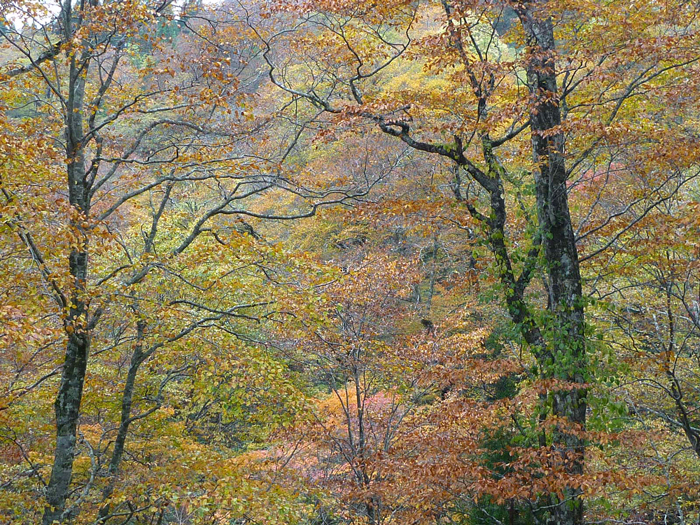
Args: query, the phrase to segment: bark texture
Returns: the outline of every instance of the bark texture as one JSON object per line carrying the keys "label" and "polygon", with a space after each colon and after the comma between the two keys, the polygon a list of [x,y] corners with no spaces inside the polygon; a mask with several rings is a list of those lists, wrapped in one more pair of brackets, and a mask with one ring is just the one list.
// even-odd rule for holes
{"label": "bark texture", "polygon": [[[586,366],[584,331],[584,314],[579,259],[568,204],[564,133],[561,129],[561,115],[556,76],[556,47],[552,21],[549,17],[539,18],[537,1],[518,4],[517,11],[530,45],[527,75],[532,101],[530,119],[534,160],[538,167],[535,171],[535,186],[539,223],[546,264],[547,283],[551,313],[551,349],[539,357],[543,375],[571,383],[571,387],[552,392],[553,414],[570,422],[574,429],[585,430],[586,412],[585,388],[576,386],[584,383]],[[557,428],[553,438],[572,475],[581,475],[584,469],[584,442],[578,433],[569,429]],[[564,500],[557,501],[548,523],[560,525],[577,525],[583,523],[583,507],[578,489],[566,489]]]}
{"label": "bark texture", "polygon": [[[65,131],[68,193],[72,212],[70,227],[78,240],[69,255],[70,288],[66,307],[67,313],[64,323],[67,340],[65,357],[59,389],[54,405],[56,421],[56,443],[51,474],[46,493],[46,505],[42,521],[43,525],[50,525],[56,522],[60,523],[70,519],[71,509],[65,507],[69,495],[74,461],[77,449],[77,429],[90,347],[90,338],[88,316],[88,305],[85,288],[88,272],[88,255],[87,236],[83,225],[89,213],[89,190],[86,179],[85,164],[83,113],[85,94],[85,82],[88,62],[85,51],[82,56],[71,58],[65,113]],[[74,18],[70,1],[63,4],[62,22],[65,35],[73,35]]]}

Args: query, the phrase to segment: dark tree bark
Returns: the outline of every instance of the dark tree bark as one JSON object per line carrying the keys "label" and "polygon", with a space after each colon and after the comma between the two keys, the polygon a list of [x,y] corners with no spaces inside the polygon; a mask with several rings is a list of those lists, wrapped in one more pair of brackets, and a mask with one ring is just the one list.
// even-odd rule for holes
{"label": "dark tree bark", "polygon": [[[535,11],[536,2],[525,2],[516,8],[530,45],[527,75],[532,100],[530,121],[534,159],[538,167],[535,171],[535,189],[542,244],[547,265],[546,271],[552,327],[551,356],[539,356],[544,375],[573,383],[570,388],[553,392],[553,414],[564,418],[581,430],[585,429],[586,413],[586,390],[575,385],[585,383],[586,359],[584,333],[584,314],[579,259],[568,205],[567,174],[564,152],[565,138],[561,126],[561,115],[556,76],[556,48],[551,18],[539,18]],[[555,429],[554,442],[567,462],[567,470],[573,475],[581,475],[584,469],[584,441],[577,433],[562,429]],[[579,490],[571,488],[566,491],[564,500],[558,502],[549,523],[561,525],[577,525],[583,523],[583,509]]]}
{"label": "dark tree bark", "polygon": [[[42,521],[44,525],[65,521],[71,509],[66,510],[66,503],[69,493],[76,448],[76,435],[90,346],[90,331],[85,287],[88,273],[88,247],[84,223],[89,213],[90,206],[85,167],[83,112],[84,106],[86,74],[89,61],[88,52],[84,51],[80,57],[72,56],[70,64],[69,79],[65,111],[65,132],[69,202],[72,208],[70,227],[78,241],[69,254],[69,271],[71,279],[71,288],[68,296],[67,313],[64,323],[67,339],[65,357],[59,389],[54,405],[56,421],[56,442],[52,470],[46,493],[46,505]],[[70,2],[64,2],[62,16],[65,37],[72,37],[74,20]]]}
{"label": "dark tree bark", "polygon": [[[109,479],[102,495],[104,501],[108,500],[114,492],[117,476],[123,455],[130,425],[132,421],[132,408],[137,376],[140,366],[149,355],[143,351],[143,341],[145,326],[144,321],[138,321],[137,326],[137,342],[133,352],[122,395],[122,403],[120,419],[120,423],[115,440],[114,447],[110,460],[108,471]],[[111,506],[106,504],[99,510],[98,523],[105,523],[109,516]]]}
{"label": "dark tree bark", "polygon": [[[534,174],[539,230],[520,275],[516,277],[505,240],[507,212],[503,184],[505,170],[493,149],[513,137],[493,140],[486,131],[480,134],[483,158],[488,170],[482,170],[463,155],[462,139],[456,136],[454,146],[449,148],[416,140],[412,137],[409,122],[373,117],[383,131],[399,138],[413,148],[450,158],[470,175],[489,195],[490,216],[483,215],[461,196],[458,170],[453,189],[455,196],[467,206],[472,217],[483,224],[495,260],[499,279],[506,290],[505,299],[508,313],[537,357],[542,377],[558,379],[571,385],[550,393],[553,414],[566,420],[568,428],[555,428],[553,442],[560,454],[568,473],[575,476],[583,473],[585,443],[577,430],[585,430],[586,410],[586,390],[581,386],[585,381],[586,362],[584,332],[584,314],[579,259],[568,205],[567,174],[564,151],[565,137],[561,129],[561,114],[556,75],[556,47],[552,22],[549,17],[539,18],[535,11],[539,7],[535,1],[519,3],[515,8],[528,39],[529,51],[527,75],[531,98],[529,126],[531,130],[533,156],[537,166]],[[540,249],[544,250],[545,270],[548,293],[549,323],[543,326],[538,324],[527,305],[524,294],[533,274]],[[553,510],[547,519],[549,525],[578,525],[583,523],[583,507],[579,490],[572,487],[565,491],[564,498],[560,500],[551,494],[546,499]],[[472,72],[469,77],[478,105],[480,121],[486,121],[489,98],[494,88],[494,77],[477,78]],[[472,64],[458,31],[448,23],[452,44],[460,55],[468,72]],[[449,20],[452,7],[445,1],[444,7]]]}

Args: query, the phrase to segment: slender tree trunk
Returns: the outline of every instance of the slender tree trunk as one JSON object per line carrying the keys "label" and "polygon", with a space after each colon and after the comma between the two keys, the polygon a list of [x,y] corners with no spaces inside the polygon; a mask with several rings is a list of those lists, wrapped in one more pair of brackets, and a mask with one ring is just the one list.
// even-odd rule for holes
{"label": "slender tree trunk", "polygon": [[[535,187],[540,228],[547,269],[547,282],[553,335],[551,355],[541,356],[540,363],[544,375],[573,383],[573,387],[553,392],[553,414],[564,418],[581,430],[585,429],[586,410],[585,389],[575,387],[575,383],[584,384],[586,365],[584,331],[584,315],[578,254],[568,205],[567,176],[564,153],[565,138],[561,128],[561,114],[556,80],[555,41],[551,18],[539,18],[534,10],[538,7],[531,2],[518,5],[517,11],[531,47],[527,70],[528,82],[532,98],[531,123],[533,154],[538,167],[535,171]],[[585,441],[578,434],[567,429],[557,428],[553,437],[554,443],[567,463],[567,471],[573,475],[583,474]],[[579,489],[570,488],[565,491],[565,497],[555,508],[549,523],[560,525],[577,525],[583,523],[583,508]]]}
{"label": "slender tree trunk", "polygon": [[[141,365],[148,356],[143,349],[143,341],[145,326],[145,322],[139,321],[137,325],[137,342],[133,352],[122,396],[122,406],[119,426],[108,470],[109,481],[103,491],[103,501],[109,499],[113,493],[116,483],[116,479],[122,459],[129,428],[132,418],[131,414],[137,374]],[[109,517],[111,506],[107,502],[99,511],[98,523],[105,523]]]}
{"label": "slender tree trunk", "polygon": [[[66,501],[69,494],[74,460],[77,448],[76,437],[90,346],[90,336],[88,322],[88,302],[86,298],[86,282],[88,271],[88,255],[87,236],[84,224],[89,212],[89,197],[86,183],[83,129],[83,108],[85,92],[85,76],[87,72],[87,59],[73,57],[71,61],[65,123],[68,191],[72,214],[69,225],[77,240],[69,255],[69,273],[72,280],[67,314],[64,323],[67,339],[65,357],[59,389],[54,406],[56,421],[56,444],[51,475],[46,492],[46,505],[42,521],[43,525],[49,525],[56,522],[60,523],[69,518],[70,509],[66,510]],[[64,9],[64,21],[66,32],[70,33],[71,16],[70,2]]]}

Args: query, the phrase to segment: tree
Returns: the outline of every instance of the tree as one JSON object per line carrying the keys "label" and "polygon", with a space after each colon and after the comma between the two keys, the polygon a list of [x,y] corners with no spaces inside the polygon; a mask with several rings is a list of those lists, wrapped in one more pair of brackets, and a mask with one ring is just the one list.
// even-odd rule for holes
{"label": "tree", "polygon": [[[306,20],[322,29],[350,55],[356,67],[346,81],[357,107],[345,108],[335,107],[325,96],[288,86],[276,76],[276,66],[270,57],[272,36],[264,42],[271,81],[294,97],[301,97],[330,113],[351,113],[374,120],[383,132],[398,138],[414,149],[439,155],[456,163],[454,189],[456,198],[465,204],[471,215],[484,229],[495,257],[510,315],[536,353],[544,375],[584,384],[585,358],[583,304],[577,251],[568,207],[566,185],[567,176],[563,152],[565,135],[559,130],[561,120],[557,91],[553,26],[550,17],[537,12],[534,4],[520,4],[516,11],[522,23],[530,50],[523,58],[532,99],[528,103],[529,118],[516,117],[510,129],[501,138],[494,138],[488,126],[494,91],[504,72],[488,60],[488,48],[497,36],[494,28],[485,43],[480,45],[470,32],[476,24],[469,23],[471,5],[457,7],[444,3],[444,12],[447,28],[439,37],[426,39],[444,55],[431,54],[437,67],[446,67],[448,63],[459,63],[460,79],[468,82],[472,92],[464,95],[475,103],[474,132],[480,145],[484,170],[465,155],[464,123],[454,130],[454,144],[444,144],[415,138],[410,119],[376,111],[361,92],[358,83],[377,75],[405,52],[411,42],[409,32],[416,16],[414,7],[402,4],[387,7],[396,21],[385,24],[380,12],[355,13],[349,6],[317,6],[328,13],[308,14]],[[503,184],[508,175],[494,149],[513,139],[528,126],[532,129],[536,169],[535,182],[539,227],[521,274],[516,277],[506,243],[506,205]],[[548,281],[549,305],[555,323],[546,328],[555,338],[548,343],[525,301],[524,293],[533,274],[541,243],[544,248]],[[553,413],[585,428],[585,395],[582,386],[554,391]],[[582,474],[583,441],[574,434],[559,429],[554,437],[564,455],[572,452],[577,456],[571,466],[571,474]],[[490,212],[482,215],[461,192],[461,169],[466,171],[488,196]],[[560,523],[581,523],[582,505],[564,502],[556,506],[555,519]],[[382,50],[371,49],[374,55],[355,45],[353,25],[358,25],[373,37]],[[395,30],[393,24],[405,28],[406,36],[401,44],[391,42],[390,30]],[[577,491],[571,490],[563,499],[576,501]],[[408,105],[393,111],[407,111]]]}
{"label": "tree", "polygon": [[[272,25],[258,24],[256,30],[262,44],[270,81],[295,102],[304,100],[329,117],[325,124],[334,130],[366,120],[416,150],[434,155],[454,165],[453,192],[488,241],[503,290],[503,299],[511,318],[537,359],[541,377],[557,380],[542,400],[555,417],[563,418],[551,436],[556,451],[572,476],[572,484],[559,496],[551,495],[553,523],[583,523],[583,508],[575,479],[584,473],[584,462],[587,384],[592,377],[587,362],[583,293],[576,230],[569,203],[570,184],[607,149],[610,135],[621,130],[620,140],[631,135],[624,130],[636,97],[659,84],[670,85],[689,74],[695,59],[688,51],[697,47],[692,9],[684,5],[674,9],[645,3],[625,22],[632,29],[613,40],[610,46],[601,46],[619,19],[618,11],[594,2],[574,5],[524,1],[520,2],[446,2],[424,5],[405,2],[362,4],[340,2],[278,3],[282,21],[294,13],[295,21],[279,32]],[[527,248],[519,250],[508,224],[510,208],[528,208],[528,187],[535,202],[536,219],[530,222]],[[546,305],[528,296],[535,275],[545,275]],[[664,44],[646,29],[651,16],[663,18],[654,25],[664,33]],[[417,71],[403,59],[417,61],[433,78],[416,80]],[[629,225],[624,225],[587,260],[605,251]],[[669,42],[678,43],[683,51],[668,57]],[[659,205],[659,200],[644,200],[649,211]],[[655,179],[651,186],[660,192],[666,183]],[[592,114],[603,124],[590,125]],[[616,214],[610,214],[606,224],[615,223]],[[529,128],[529,144],[521,138]]]}
{"label": "tree", "polygon": [[[3,153],[12,159],[2,167],[4,245],[8,279],[25,278],[20,287],[5,290],[11,314],[22,325],[38,320],[41,341],[13,328],[2,344],[18,344],[17,358],[4,363],[6,374],[17,375],[6,393],[5,409],[12,405],[18,415],[30,405],[13,405],[20,396],[28,399],[61,376],[54,404],[56,437],[42,520],[46,524],[73,520],[88,501],[98,500],[100,524],[139,508],[114,496],[132,427],[163,409],[164,398],[196,368],[197,358],[181,353],[198,332],[214,329],[230,334],[227,345],[237,338],[255,340],[239,323],[261,323],[276,317],[271,283],[280,256],[244,218],[285,220],[313,215],[319,206],[354,198],[352,191],[306,191],[279,168],[286,155],[277,151],[267,156],[265,138],[270,119],[257,117],[250,109],[249,63],[254,53],[241,33],[237,38],[235,17],[226,19],[189,4],[178,9],[170,2],[61,2],[58,12],[38,1],[3,5],[3,17],[9,25],[2,35],[9,58],[3,70]],[[44,483],[42,469],[30,458],[10,424],[7,432],[36,481]],[[19,142],[24,156],[16,154],[13,136],[19,127],[30,142]],[[99,380],[117,403],[93,390]],[[159,498],[147,498],[146,510],[163,505]],[[161,361],[156,357],[165,352],[172,361]],[[92,462],[86,471],[81,466],[86,457]],[[263,145],[256,151],[252,147],[253,138]],[[102,432],[87,432],[95,424]],[[285,207],[279,199],[288,194]]]}
{"label": "tree", "polygon": [[265,522],[504,522],[580,524],[586,519],[695,519],[694,482],[698,455],[696,262],[698,46],[697,5],[643,0],[629,4],[591,1],[291,2],[59,2],[56,8],[34,0],[2,4],[0,72],[0,311],[7,320],[0,329],[0,467],[0,508],[4,519],[29,523],[152,521]]}
{"label": "tree", "polygon": [[667,205],[646,216],[641,227],[627,233],[615,249],[616,288],[610,289],[602,303],[614,339],[612,343],[627,364],[628,370],[616,393],[629,407],[629,427],[647,432],[650,439],[637,444],[636,450],[627,453],[625,463],[633,467],[648,462],[647,469],[658,472],[660,479],[647,488],[648,499],[658,498],[659,504],[649,506],[647,513],[668,520],[677,520],[681,523],[696,519],[697,511],[694,495],[698,487],[691,481],[698,466],[697,390],[693,378],[697,373],[697,249],[694,237],[696,203],[693,188],[684,194],[674,195]]}

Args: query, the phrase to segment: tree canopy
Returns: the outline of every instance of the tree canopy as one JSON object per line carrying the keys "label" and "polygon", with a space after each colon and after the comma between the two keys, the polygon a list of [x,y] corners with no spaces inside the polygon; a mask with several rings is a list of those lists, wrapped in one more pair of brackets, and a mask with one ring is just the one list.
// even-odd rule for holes
{"label": "tree canopy", "polygon": [[0,3],[0,488],[0,522],[15,524],[248,524],[349,525],[700,523],[700,121],[700,6],[684,0],[442,0],[438,1],[256,0],[8,0]]}

